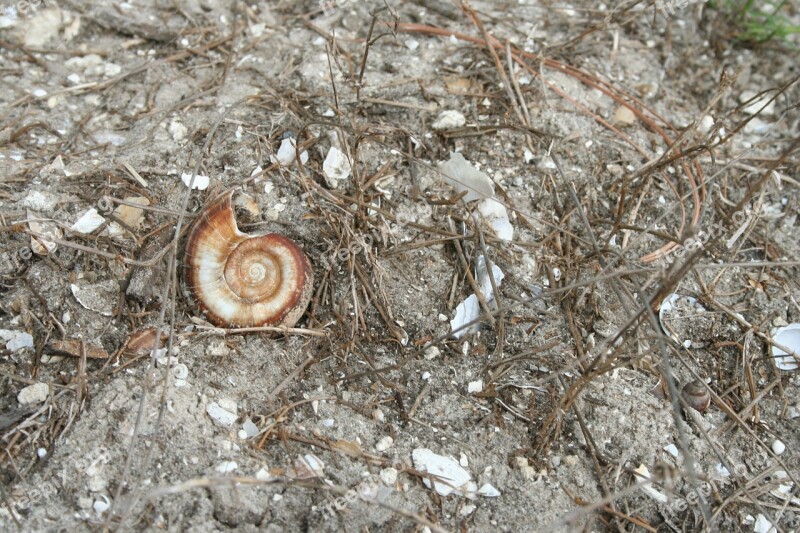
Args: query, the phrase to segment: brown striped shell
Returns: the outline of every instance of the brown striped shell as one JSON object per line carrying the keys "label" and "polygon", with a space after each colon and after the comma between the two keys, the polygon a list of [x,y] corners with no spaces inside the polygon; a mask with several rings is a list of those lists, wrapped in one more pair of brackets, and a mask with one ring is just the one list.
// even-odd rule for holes
{"label": "brown striped shell", "polygon": [[186,245],[184,260],[184,272],[186,285],[195,300],[213,324],[222,327],[294,326],[305,311],[311,298],[313,283],[313,273],[308,259],[301,248],[289,239],[279,234],[247,234],[240,231],[236,222],[232,201],[234,191],[228,191],[212,202],[203,210],[191,229]]}
{"label": "brown striped shell", "polygon": [[701,413],[702,413],[707,409],[710,404],[710,395],[705,385],[702,381],[695,380],[686,384],[683,388],[681,392],[684,399],[692,408]]}

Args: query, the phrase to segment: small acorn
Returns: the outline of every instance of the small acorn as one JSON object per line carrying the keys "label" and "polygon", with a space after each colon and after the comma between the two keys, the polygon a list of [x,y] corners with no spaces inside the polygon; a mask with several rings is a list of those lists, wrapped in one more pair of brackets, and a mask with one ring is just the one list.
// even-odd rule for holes
{"label": "small acorn", "polygon": [[686,384],[683,388],[681,394],[686,403],[698,412],[702,413],[707,409],[710,404],[710,395],[706,385],[702,381],[696,380]]}

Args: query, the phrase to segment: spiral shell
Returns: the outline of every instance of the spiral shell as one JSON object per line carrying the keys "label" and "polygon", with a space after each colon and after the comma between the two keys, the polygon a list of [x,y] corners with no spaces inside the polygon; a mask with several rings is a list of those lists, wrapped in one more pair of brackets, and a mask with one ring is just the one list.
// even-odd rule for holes
{"label": "spiral shell", "polygon": [[687,404],[700,413],[704,412],[710,404],[710,395],[704,383],[700,381],[696,380],[686,384],[682,390],[682,395]]}
{"label": "spiral shell", "polygon": [[193,226],[186,243],[184,262],[186,285],[195,300],[213,324],[222,327],[294,326],[305,311],[311,298],[313,283],[313,274],[309,261],[301,248],[289,239],[279,234],[247,234],[240,231],[236,222],[232,201],[234,190],[223,194],[204,209]]}

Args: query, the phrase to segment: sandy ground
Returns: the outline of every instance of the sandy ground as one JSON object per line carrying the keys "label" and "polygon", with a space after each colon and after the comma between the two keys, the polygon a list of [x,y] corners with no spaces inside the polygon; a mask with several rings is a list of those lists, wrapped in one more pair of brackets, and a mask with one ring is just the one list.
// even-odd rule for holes
{"label": "sandy ground", "polygon": [[[547,2],[471,2],[471,8],[435,1],[242,2],[95,2],[21,2],[0,17],[0,211],[3,227],[0,371],[1,529],[25,530],[510,531],[769,531],[770,521],[783,532],[800,528],[797,476],[800,459],[800,374],[771,356],[777,328],[800,322],[798,183],[800,179],[797,38],[756,46],[736,41],[721,14],[700,4],[659,12],[644,2],[631,8],[586,1],[579,7]],[[256,213],[235,212],[243,232],[281,232],[302,246],[314,267],[314,293],[309,309],[291,333],[211,327],[187,292],[182,269],[185,233],[209,199],[232,187],[250,195]],[[484,286],[484,314],[474,330],[451,335],[460,304],[475,292],[474,284]],[[133,335],[162,326],[161,350],[125,350]],[[697,379],[695,402],[711,401],[703,412],[681,407],[677,390]],[[443,166],[454,151],[467,161],[449,180]],[[296,153],[278,152],[285,138],[297,139]],[[189,190],[183,180],[195,173],[203,189]]]}

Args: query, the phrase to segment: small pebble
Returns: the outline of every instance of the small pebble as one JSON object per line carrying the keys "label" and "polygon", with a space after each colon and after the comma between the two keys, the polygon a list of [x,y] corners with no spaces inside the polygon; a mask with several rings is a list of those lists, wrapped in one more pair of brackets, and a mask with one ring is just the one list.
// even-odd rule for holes
{"label": "small pebble", "polygon": [[786,448],[784,443],[781,441],[776,439],[772,444],[771,448],[773,452],[777,455],[779,455],[783,454]]}
{"label": "small pebble", "polygon": [[17,398],[18,402],[22,405],[30,405],[42,403],[46,400],[49,394],[49,385],[46,383],[35,383],[37,384],[30,385],[24,388],[18,393]]}
{"label": "small pebble", "polygon": [[440,350],[435,346],[428,346],[424,351],[423,355],[426,360],[430,360],[434,359],[440,355]]}
{"label": "small pebble", "polygon": [[392,437],[388,436],[383,436],[377,443],[375,447],[377,451],[382,452],[386,451],[393,445],[393,441]]}
{"label": "small pebble", "polygon": [[466,123],[466,117],[461,113],[454,110],[444,110],[432,124],[432,128],[435,130],[445,130],[463,127]]}
{"label": "small pebble", "polygon": [[468,387],[468,393],[478,393],[483,391],[483,383],[482,379],[477,381],[469,382]]}
{"label": "small pebble", "polygon": [[398,471],[395,469],[390,467],[383,469],[380,473],[380,477],[384,484],[388,486],[392,486],[396,483],[398,475]]}

